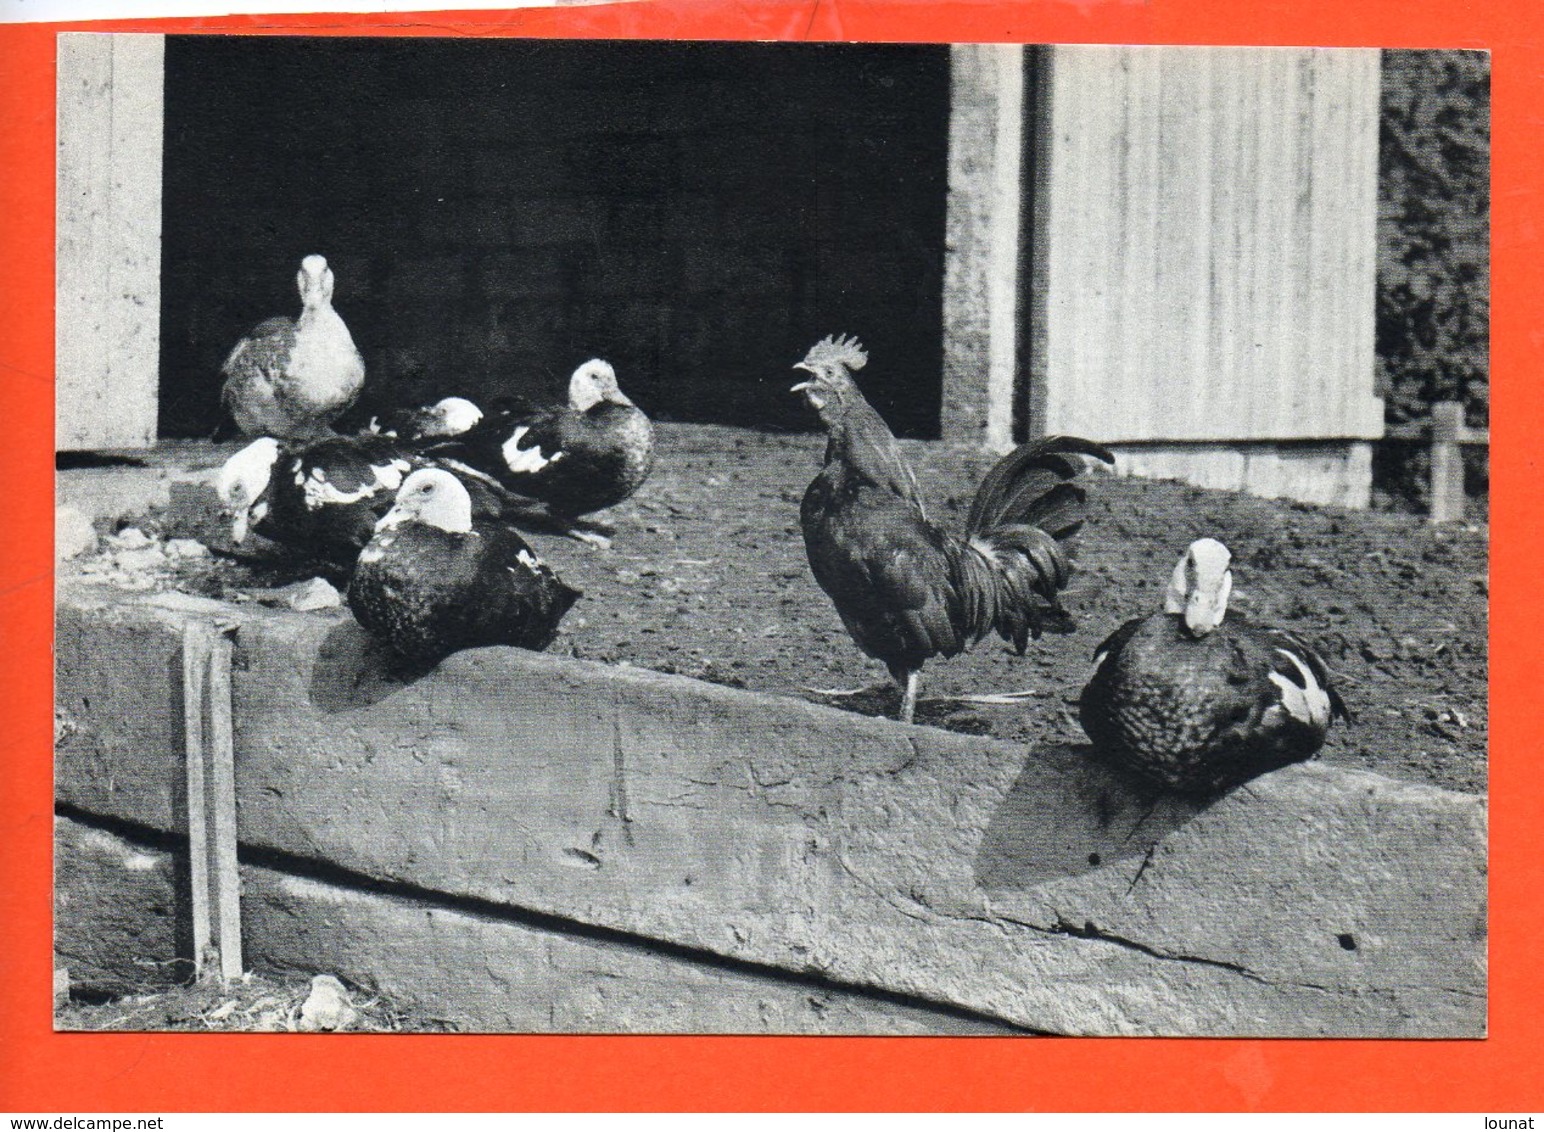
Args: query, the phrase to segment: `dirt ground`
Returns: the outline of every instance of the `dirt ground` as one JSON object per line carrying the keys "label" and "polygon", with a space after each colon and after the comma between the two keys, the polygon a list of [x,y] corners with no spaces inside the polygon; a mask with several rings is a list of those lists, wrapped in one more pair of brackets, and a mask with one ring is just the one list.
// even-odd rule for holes
{"label": "dirt ground", "polygon": [[[1488,533],[1482,526],[1432,527],[1416,516],[1293,505],[1175,484],[1098,475],[1090,481],[1090,515],[1066,603],[1079,622],[1074,634],[1041,638],[1022,659],[994,636],[960,658],[930,662],[924,671],[918,721],[1033,745],[1084,740],[1074,706],[1095,646],[1124,620],[1156,610],[1173,564],[1189,540],[1206,535],[1222,539],[1234,552],[1234,606],[1262,621],[1293,630],[1319,646],[1357,720],[1331,732],[1324,760],[1473,793],[1486,790]],[[655,473],[634,498],[600,517],[616,528],[612,549],[602,551],[553,534],[532,534],[529,541],[567,581],[585,591],[550,651],[608,663],[624,663],[772,693],[804,695],[807,688],[845,688],[881,682],[884,668],[860,654],[809,573],[798,523],[799,500],[820,465],[824,441],[815,434],[776,435],[710,426],[662,425]],[[906,444],[934,520],[959,531],[975,486],[990,460],[919,441]],[[198,592],[261,599],[248,568],[217,558],[182,562],[178,584]],[[1036,695],[1011,707],[928,702],[930,696],[1032,689]],[[261,576],[261,585],[294,579],[282,566]]]}
{"label": "dirt ground", "polygon": [[[1016,706],[922,704],[920,721],[1030,744],[1084,739],[1074,706],[1095,647],[1124,620],[1158,609],[1173,564],[1188,542],[1205,534],[1222,539],[1235,554],[1234,605],[1257,619],[1300,633],[1322,650],[1357,721],[1332,732],[1323,759],[1471,792],[1486,789],[1488,537],[1483,530],[1431,526],[1417,517],[1286,504],[1176,484],[1099,475],[1090,484],[1090,515],[1066,603],[1078,620],[1077,632],[1035,641],[1022,659],[994,636],[959,658],[933,661],[924,669],[923,696],[1033,689],[1040,694]],[[585,590],[554,649],[580,657],[633,664],[765,691],[800,694],[803,687],[853,687],[882,680],[883,667],[858,652],[808,570],[798,522],[799,500],[823,457],[823,438],[678,427],[663,432],[658,471],[638,495],[608,516],[618,528],[611,553],[596,553],[560,539],[539,539],[539,549],[567,580]],[[988,459],[921,443],[906,446],[934,520],[959,530]]]}
{"label": "dirt ground", "polygon": [[109,998],[93,993],[92,988],[71,986],[70,997],[55,1005],[54,1028],[61,1031],[96,1031],[149,1030],[256,1032],[420,1032],[450,1029],[445,1024],[400,1010],[381,998],[338,984],[340,993],[326,1012],[306,1010],[315,993],[311,976],[250,973],[226,986],[217,979],[115,994]]}

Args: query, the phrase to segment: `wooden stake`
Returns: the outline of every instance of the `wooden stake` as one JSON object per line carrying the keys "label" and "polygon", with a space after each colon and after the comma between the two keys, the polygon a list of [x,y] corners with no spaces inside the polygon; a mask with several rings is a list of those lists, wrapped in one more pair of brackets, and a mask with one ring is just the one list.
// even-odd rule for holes
{"label": "wooden stake", "polygon": [[231,676],[233,644],[220,627],[190,619],[183,628],[183,676],[190,878],[195,976],[206,977],[217,951],[221,977],[228,982],[243,975],[234,768],[233,714]]}
{"label": "wooden stake", "polygon": [[212,761],[210,779],[213,825],[214,892],[216,903],[221,973],[226,982],[241,978],[243,971],[234,760],[233,715],[231,672],[233,647],[229,637],[217,629],[212,644],[208,690],[210,703],[210,753]]}
{"label": "wooden stake", "polygon": [[1465,511],[1464,471],[1461,443],[1465,433],[1463,404],[1456,402],[1437,402],[1431,408],[1430,522],[1438,523],[1462,520]]}
{"label": "wooden stake", "polygon": [[197,977],[203,977],[211,943],[211,906],[209,886],[209,845],[207,820],[203,715],[206,672],[212,643],[206,626],[191,619],[183,627],[183,705],[185,726],[186,781],[194,970]]}

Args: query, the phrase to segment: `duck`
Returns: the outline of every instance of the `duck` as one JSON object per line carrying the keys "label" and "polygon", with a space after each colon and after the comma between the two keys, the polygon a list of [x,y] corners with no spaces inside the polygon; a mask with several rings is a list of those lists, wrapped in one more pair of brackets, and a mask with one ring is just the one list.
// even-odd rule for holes
{"label": "duck", "polygon": [[501,521],[475,519],[470,492],[456,476],[441,467],[416,470],[404,480],[389,511],[379,520],[374,535],[361,552],[346,593],[349,606],[360,625],[407,665],[426,667],[461,649],[505,644],[538,651],[551,644],[563,617],[582,594],[560,580],[511,526]]}
{"label": "duck", "polygon": [[432,404],[414,408],[396,408],[372,417],[367,426],[368,433],[409,441],[423,441],[438,440],[461,435],[477,425],[484,417],[483,411],[475,402],[459,396],[449,396]]}
{"label": "duck", "polygon": [[1227,606],[1232,592],[1231,551],[1217,539],[1203,538],[1191,543],[1174,568],[1161,612],[1126,622],[1095,650],[1093,674],[1079,697],[1080,722],[1094,746],[1117,766],[1157,789],[1192,796],[1212,796],[1267,772],[1317,755],[1335,719],[1350,719],[1350,710],[1331,683],[1329,668],[1311,646],[1291,632],[1255,624]]}
{"label": "duck", "polygon": [[241,435],[285,440],[318,438],[329,434],[331,423],[352,406],[364,385],[365,364],[343,319],[333,307],[334,274],[323,255],[308,255],[302,260],[296,279],[302,306],[299,318],[280,316],[262,322],[236,344],[222,365],[222,403]]}
{"label": "duck", "polygon": [[620,390],[613,365],[595,357],[578,366],[570,376],[567,404],[531,411],[508,407],[496,409],[478,424],[442,447],[427,450],[492,480],[514,495],[542,504],[567,535],[604,546],[609,541],[579,520],[583,517],[625,501],[648,479],[654,461],[654,438],[651,420]]}
{"label": "duck", "polygon": [[395,494],[409,473],[424,463],[414,452],[393,438],[367,435],[358,437],[335,436],[302,444],[287,443],[275,437],[260,437],[229,457],[216,474],[214,485],[224,511],[231,521],[231,541],[240,546],[251,532],[343,567],[351,567],[358,554],[373,536],[377,520],[393,505]]}

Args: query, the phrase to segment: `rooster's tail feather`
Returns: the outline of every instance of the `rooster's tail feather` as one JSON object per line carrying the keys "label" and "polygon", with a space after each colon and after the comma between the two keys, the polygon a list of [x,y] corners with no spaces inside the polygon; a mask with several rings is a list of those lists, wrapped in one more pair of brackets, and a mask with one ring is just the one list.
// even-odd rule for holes
{"label": "rooster's tail feather", "polygon": [[967,542],[956,563],[956,580],[966,632],[977,641],[993,630],[1023,653],[1029,639],[1038,638],[1044,631],[1071,632],[1074,622],[1058,603],[1057,594],[1066,586],[1073,568],[1065,542],[1083,525],[1087,493],[1074,480],[1084,469],[1082,455],[1112,462],[1113,456],[1100,445],[1074,437],[1056,436],[1023,445],[999,461],[984,478],[973,503],[967,525]]}
{"label": "rooster's tail feather", "polygon": [[977,641],[993,630],[1023,653],[1029,639],[1037,639],[1044,631],[1069,632],[1075,626],[1055,598],[1070,577],[1071,564],[1066,550],[1055,537],[1038,528],[1025,525],[1010,525],[965,543],[954,571],[966,636]]}
{"label": "rooster's tail feather", "polygon": [[[1080,456],[1090,456],[1111,464],[1114,456],[1104,447],[1078,437],[1052,436],[1022,445],[1001,459],[984,477],[974,499],[967,523],[968,535],[977,536],[1009,524],[1030,523],[1057,534],[1059,525],[1081,523],[1082,491],[1071,482],[1085,469]],[[1058,511],[1068,511],[1067,517],[1059,516]]]}

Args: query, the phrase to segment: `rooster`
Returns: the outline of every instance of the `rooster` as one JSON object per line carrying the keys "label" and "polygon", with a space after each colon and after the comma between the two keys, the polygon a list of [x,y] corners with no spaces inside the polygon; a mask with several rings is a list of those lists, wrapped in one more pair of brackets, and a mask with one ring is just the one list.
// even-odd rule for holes
{"label": "rooster", "polygon": [[811,570],[861,651],[883,662],[903,692],[899,719],[912,722],[922,664],[933,656],[953,657],[994,630],[1022,655],[1029,640],[1047,630],[1066,632],[1073,626],[1056,598],[1072,572],[1066,542],[1083,525],[1085,492],[1074,480],[1083,469],[1082,455],[1113,463],[1112,455],[1096,443],[1072,437],[1048,437],[1016,448],[989,471],[975,494],[963,540],[929,522],[915,478],[887,425],[860,393],[851,373],[867,364],[867,355],[855,337],[829,337],[816,344],[796,367],[812,376],[794,387],[819,415],[828,435],[824,468],[808,487],[801,504],[801,524]]}

